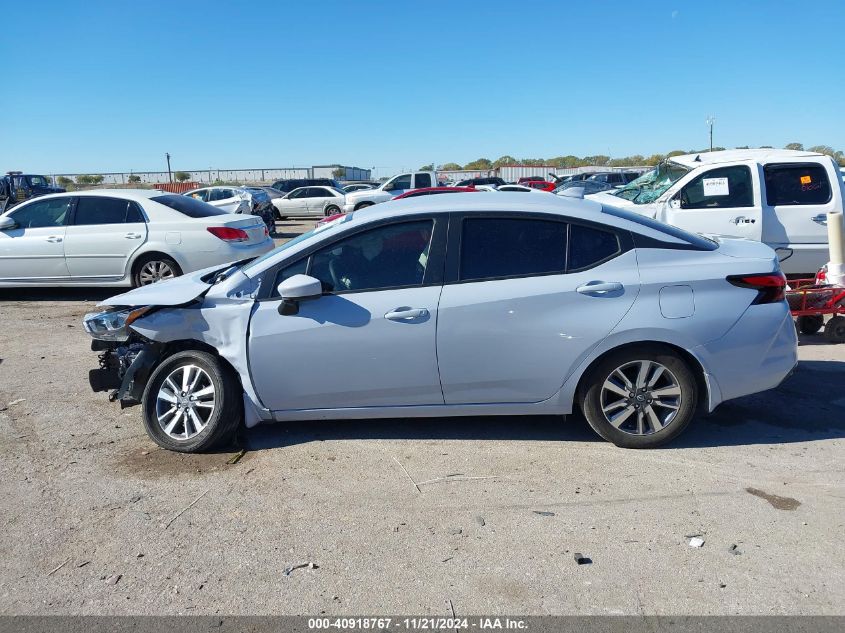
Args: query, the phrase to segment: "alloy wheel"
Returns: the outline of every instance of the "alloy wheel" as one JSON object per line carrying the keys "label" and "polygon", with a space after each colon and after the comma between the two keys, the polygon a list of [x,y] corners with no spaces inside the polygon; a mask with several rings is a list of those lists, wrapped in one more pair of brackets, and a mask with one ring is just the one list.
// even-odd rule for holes
{"label": "alloy wheel", "polygon": [[154,260],[145,263],[142,267],[139,272],[138,278],[140,285],[148,285],[162,280],[173,279],[176,275],[172,267],[168,262],[159,260]]}
{"label": "alloy wheel", "polygon": [[649,435],[662,430],[672,423],[681,405],[682,393],[678,378],[665,366],[652,360],[637,360],[626,363],[615,369],[607,376],[601,387],[600,402],[601,409],[608,422],[620,431],[633,435]]}
{"label": "alloy wheel", "polygon": [[214,411],[216,402],[214,385],[208,373],[196,365],[188,364],[176,368],[165,378],[160,387],[156,399],[156,414],[159,425],[166,435],[174,439],[184,441],[198,435],[206,426]]}

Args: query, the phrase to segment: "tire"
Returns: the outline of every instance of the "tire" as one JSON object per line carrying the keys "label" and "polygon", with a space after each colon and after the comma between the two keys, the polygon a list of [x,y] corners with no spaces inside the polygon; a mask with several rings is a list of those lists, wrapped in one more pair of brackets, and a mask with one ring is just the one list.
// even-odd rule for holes
{"label": "tire", "polygon": [[328,205],[324,210],[324,216],[327,217],[340,213],[340,208],[335,205]]}
{"label": "tire", "polygon": [[[142,400],[142,410],[145,429],[150,438],[161,447],[173,451],[189,453],[203,452],[231,442],[243,420],[242,389],[234,372],[214,355],[202,351],[188,350],[168,356],[153,372],[145,388]],[[195,399],[191,402],[191,389],[174,393],[166,384],[167,380],[177,388],[183,385],[180,381],[187,370],[189,382],[198,374],[193,391]],[[178,408],[174,413],[169,397],[172,393],[177,402],[186,403],[188,408]],[[204,405],[193,405],[192,403],[212,403],[210,408]],[[213,388],[209,400],[208,388]]]}
{"label": "tire", "polygon": [[841,316],[834,316],[826,323],[824,330],[824,337],[831,343],[845,343],[845,317]]}
{"label": "tire", "polygon": [[[685,360],[671,349],[658,345],[644,345],[624,349],[610,354],[599,362],[591,371],[583,385],[582,410],[589,424],[599,436],[621,448],[653,448],[669,442],[682,433],[695,416],[698,402],[698,388],[695,376]],[[640,369],[644,363],[650,363],[643,386],[644,392],[637,390]],[[620,373],[632,386],[630,392],[620,377]],[[610,422],[610,418],[616,418],[617,426]],[[662,390],[664,395],[655,397]]]}
{"label": "tire", "polygon": [[821,315],[809,315],[797,317],[797,325],[799,332],[805,335],[813,335],[820,331],[824,325],[824,317]]}
{"label": "tire", "polygon": [[375,204],[371,202],[363,202],[354,207],[354,210],[357,211],[373,205]]}
{"label": "tire", "polygon": [[[172,258],[162,255],[157,255],[153,254],[142,257],[135,263],[132,276],[132,286],[135,288],[153,283],[161,280],[174,278],[182,274],[181,268]],[[164,270],[169,270],[171,274],[163,274]]]}

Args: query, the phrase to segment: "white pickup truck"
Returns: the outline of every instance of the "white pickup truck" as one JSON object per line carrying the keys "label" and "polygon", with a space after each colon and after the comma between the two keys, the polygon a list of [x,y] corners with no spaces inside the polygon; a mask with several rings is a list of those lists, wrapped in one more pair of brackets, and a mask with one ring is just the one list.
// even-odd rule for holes
{"label": "white pickup truck", "polygon": [[421,171],[396,175],[377,188],[357,191],[346,194],[343,212],[355,211],[371,205],[390,200],[396,196],[412,189],[437,186],[437,180],[434,172],[426,171]]}
{"label": "white pickup truck", "polygon": [[758,149],[754,150],[732,150],[676,156],[666,160],[655,169],[618,190],[587,196],[602,203],[625,208],[693,232],[746,238],[764,242],[778,252],[785,274],[811,276],[829,260],[826,215],[829,211],[842,211],[845,200],[842,177],[838,166],[828,155],[792,150]]}

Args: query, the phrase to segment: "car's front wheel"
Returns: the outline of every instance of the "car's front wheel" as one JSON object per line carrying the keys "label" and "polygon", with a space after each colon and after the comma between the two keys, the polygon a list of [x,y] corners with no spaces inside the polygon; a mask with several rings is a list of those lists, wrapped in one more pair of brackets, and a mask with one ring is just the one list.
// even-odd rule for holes
{"label": "car's front wheel", "polygon": [[235,373],[217,357],[207,352],[189,350],[174,354],[165,359],[153,372],[146,386],[142,399],[143,417],[146,430],[151,439],[164,448],[181,452],[202,452],[231,441],[243,418],[241,389]]}
{"label": "car's front wheel", "polygon": [[328,205],[324,210],[324,216],[327,217],[340,213],[340,208],[335,205]]}
{"label": "car's front wheel", "polygon": [[660,346],[637,346],[611,353],[593,368],[584,386],[582,408],[588,423],[600,436],[620,447],[629,448],[652,448],[670,441],[679,435],[690,423],[697,409],[698,391],[695,376],[685,360],[673,350]]}

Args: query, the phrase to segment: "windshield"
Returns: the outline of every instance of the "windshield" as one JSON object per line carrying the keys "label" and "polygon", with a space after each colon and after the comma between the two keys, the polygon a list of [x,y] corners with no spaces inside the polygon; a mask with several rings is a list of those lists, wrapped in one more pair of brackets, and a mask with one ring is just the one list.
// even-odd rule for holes
{"label": "windshield", "polygon": [[636,204],[646,204],[656,200],[676,182],[689,171],[687,168],[670,161],[662,161],[654,170],[650,171],[617,190],[611,194],[617,196]]}
{"label": "windshield", "polygon": [[29,181],[31,186],[44,187],[48,187],[51,185],[44,176],[34,175],[36,176],[29,176]]}
{"label": "windshield", "polygon": [[313,229],[294,238],[282,244],[274,249],[251,261],[243,267],[242,271],[248,274],[248,271],[258,265],[295,245],[305,241],[316,235],[331,230],[352,219],[355,213],[349,213],[339,217],[332,221],[319,225]]}

